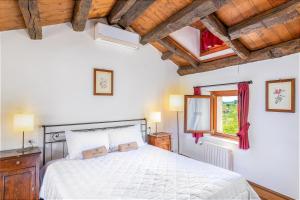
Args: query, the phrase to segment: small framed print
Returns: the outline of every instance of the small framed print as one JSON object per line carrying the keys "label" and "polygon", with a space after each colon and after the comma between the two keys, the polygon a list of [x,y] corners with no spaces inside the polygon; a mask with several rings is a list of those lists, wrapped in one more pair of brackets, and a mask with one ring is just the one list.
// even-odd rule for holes
{"label": "small framed print", "polygon": [[98,69],[94,69],[94,95],[111,96],[113,95],[113,71],[111,70]]}
{"label": "small framed print", "polygon": [[295,111],[295,79],[287,79],[283,80],[279,80],[267,81],[266,84],[266,111],[275,112],[289,112],[294,113]]}

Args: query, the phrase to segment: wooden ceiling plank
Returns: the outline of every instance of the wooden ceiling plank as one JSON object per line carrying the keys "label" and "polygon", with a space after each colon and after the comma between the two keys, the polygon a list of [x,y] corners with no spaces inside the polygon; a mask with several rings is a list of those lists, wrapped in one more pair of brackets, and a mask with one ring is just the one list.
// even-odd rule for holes
{"label": "wooden ceiling plank", "polygon": [[42,39],[42,27],[40,21],[40,17],[38,5],[38,1],[36,0],[18,0],[18,3],[26,26],[28,30],[28,33],[31,39],[35,40],[39,40]]}
{"label": "wooden ceiling plank", "polygon": [[198,62],[192,57],[188,54],[179,48],[178,48],[174,45],[172,44],[168,38],[167,36],[166,38],[165,38],[158,40],[160,43],[161,44],[169,51],[176,55],[181,57],[190,63],[193,67],[197,67],[198,66]]}
{"label": "wooden ceiling plank", "polygon": [[168,19],[157,26],[151,31],[142,37],[141,43],[144,44],[160,39],[165,37],[171,33],[191,24],[204,17],[214,12],[224,5],[231,1],[229,0],[196,0],[175,14],[168,18]]}
{"label": "wooden ceiling plank", "polygon": [[206,27],[209,31],[222,40],[240,57],[243,59],[246,59],[250,54],[250,52],[238,39],[231,41],[230,37],[227,32],[227,29],[223,24],[214,14],[211,14],[201,19],[202,22]]}
{"label": "wooden ceiling plank", "polygon": [[281,57],[300,52],[300,38],[296,39],[285,42],[252,52],[248,58],[244,60],[238,57],[239,56],[234,56],[206,63],[202,63],[196,68],[193,67],[179,68],[178,73],[180,75],[185,75],[203,72],[215,70],[231,66],[249,63],[268,59],[272,59]]}
{"label": "wooden ceiling plank", "polygon": [[72,26],[74,31],[84,31],[86,23],[88,19],[89,12],[92,4],[92,0],[76,0],[74,8],[73,16],[72,21]]}
{"label": "wooden ceiling plank", "polygon": [[121,18],[119,22],[120,25],[125,28],[131,25],[134,21],[136,19],[155,1],[156,0],[139,0],[134,3],[134,4]]}
{"label": "wooden ceiling plank", "polygon": [[108,17],[108,20],[110,24],[114,24],[118,23],[118,22],[125,13],[133,6],[136,1],[136,0],[120,0],[116,2],[111,11]]}
{"label": "wooden ceiling plank", "polygon": [[228,31],[230,36],[232,40],[236,39],[240,37],[243,35],[256,31],[263,28],[268,28],[273,26],[277,24],[283,24],[288,22],[300,16],[300,12],[296,9],[300,7],[300,3],[299,0],[291,0],[279,6],[264,12],[263,13],[256,16],[243,21],[231,27],[229,27]]}
{"label": "wooden ceiling plank", "polygon": [[164,60],[170,59],[170,56],[171,58],[174,54],[174,53],[170,51],[165,51],[167,52],[162,53],[161,59]]}

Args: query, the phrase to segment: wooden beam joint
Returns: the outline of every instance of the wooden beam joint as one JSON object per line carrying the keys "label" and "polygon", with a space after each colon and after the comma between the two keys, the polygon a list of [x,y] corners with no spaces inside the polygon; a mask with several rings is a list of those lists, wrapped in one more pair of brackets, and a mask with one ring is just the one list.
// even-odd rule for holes
{"label": "wooden beam joint", "polygon": [[131,7],[135,4],[136,0],[120,0],[116,2],[110,13],[108,17],[108,20],[110,24],[114,24],[118,23],[118,22],[124,14],[126,14]]}
{"label": "wooden beam joint", "polygon": [[164,60],[170,59],[174,54],[174,53],[168,50],[169,51],[167,51],[163,53],[162,54],[161,59]]}
{"label": "wooden beam joint", "polygon": [[244,59],[248,58],[250,54],[250,51],[238,40],[231,40],[229,35],[225,26],[214,14],[211,14],[201,19],[202,23],[206,26],[209,31],[222,40],[241,58]]}
{"label": "wooden beam joint", "polygon": [[28,33],[31,39],[35,40],[39,40],[42,39],[42,28],[40,22],[40,17],[38,5],[38,1],[36,0],[18,0],[18,3],[25,22],[25,24],[28,30]]}
{"label": "wooden beam joint", "polygon": [[73,16],[72,21],[72,26],[74,31],[84,31],[86,23],[88,19],[89,10],[90,10],[92,4],[92,0],[76,0],[74,8]]}
{"label": "wooden beam joint", "polygon": [[129,26],[133,23],[135,19],[137,19],[152,3],[156,0],[137,0],[128,10],[121,18],[119,22],[120,25],[126,29]]}
{"label": "wooden beam joint", "polygon": [[171,43],[169,37],[167,37],[160,40],[158,40],[158,42],[171,52],[176,55],[181,57],[190,63],[191,65],[192,66],[196,68],[198,67],[198,61],[196,60],[191,56],[181,49],[176,47],[176,46]]}
{"label": "wooden beam joint", "polygon": [[231,1],[229,0],[194,0],[193,2],[172,16],[168,18],[168,19],[157,26],[151,31],[142,37],[141,43],[144,44],[163,38],[167,36],[171,33],[176,31],[186,26],[188,26],[198,20],[216,11],[221,7]]}

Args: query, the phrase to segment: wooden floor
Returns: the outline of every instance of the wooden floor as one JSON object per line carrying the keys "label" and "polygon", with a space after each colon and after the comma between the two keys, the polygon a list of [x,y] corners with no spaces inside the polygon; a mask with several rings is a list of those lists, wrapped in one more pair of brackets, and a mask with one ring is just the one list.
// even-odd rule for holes
{"label": "wooden floor", "polygon": [[249,181],[248,181],[252,187],[256,192],[262,200],[293,200],[292,198],[288,197],[277,192],[276,192],[264,187]]}

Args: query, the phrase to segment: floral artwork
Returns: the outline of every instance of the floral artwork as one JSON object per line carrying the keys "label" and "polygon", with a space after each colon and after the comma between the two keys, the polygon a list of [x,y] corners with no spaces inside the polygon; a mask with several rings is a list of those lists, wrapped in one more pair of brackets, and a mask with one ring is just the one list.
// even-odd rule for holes
{"label": "floral artwork", "polygon": [[102,77],[101,77],[99,82],[99,86],[104,89],[106,89],[108,86],[108,80]]}
{"label": "floral artwork", "polygon": [[286,97],[282,94],[286,91],[280,88],[276,88],[278,89],[275,89],[274,93],[275,97],[275,104],[278,104],[283,101],[283,98]]}
{"label": "floral artwork", "polygon": [[98,69],[94,69],[94,95],[113,95],[113,71],[109,70]]}
{"label": "floral artwork", "polygon": [[266,109],[267,111],[276,112],[294,112],[295,108],[295,79],[290,79],[286,80],[283,80],[267,81],[266,86]]}

